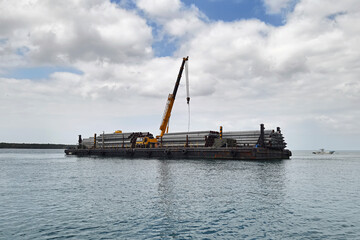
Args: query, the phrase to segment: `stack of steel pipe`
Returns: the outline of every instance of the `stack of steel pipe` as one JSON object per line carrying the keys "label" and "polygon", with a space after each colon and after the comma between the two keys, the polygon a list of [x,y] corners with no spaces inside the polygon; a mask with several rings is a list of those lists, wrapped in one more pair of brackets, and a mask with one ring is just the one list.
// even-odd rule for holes
{"label": "stack of steel pipe", "polygon": [[[260,135],[260,130],[256,130],[254,131],[245,131],[227,132],[223,132],[223,138],[231,138],[236,140],[237,146],[249,146],[254,147],[258,142]],[[265,145],[267,142],[267,140],[272,130],[266,130],[264,131],[265,141]]]}
{"label": "stack of steel pipe", "polygon": [[[96,141],[96,147],[99,148],[119,148],[123,147],[127,148],[134,147],[136,142],[137,137],[142,137],[146,136],[152,138],[154,138],[152,134],[148,132],[129,132],[127,133],[111,133],[101,134],[97,136]],[[87,138],[83,139],[82,144],[85,148],[94,148],[94,137],[89,137],[91,138]]]}
{"label": "stack of steel pipe", "polygon": [[[245,131],[227,132],[223,132],[223,138],[231,138],[236,140],[237,146],[241,147],[246,146],[255,147],[258,143],[259,138],[261,134],[260,130],[255,130],[257,131]],[[282,135],[281,132],[276,132],[273,130],[265,130],[264,133],[264,137],[265,147],[281,149],[283,149],[287,146]]]}
{"label": "stack of steel pipe", "polygon": [[84,146],[86,148],[92,148],[94,145],[94,137],[90,137],[88,138],[84,138],[82,141],[82,146]]}
{"label": "stack of steel pipe", "polygon": [[193,132],[184,132],[168,133],[163,135],[162,139],[159,139],[163,147],[183,147],[187,146],[192,147],[199,147],[210,146],[211,144],[211,140],[219,137],[219,133],[214,131],[195,131]]}
{"label": "stack of steel pipe", "polygon": [[[167,147],[209,147],[213,146],[214,139],[219,138],[219,133],[215,131],[194,131],[192,132],[180,132],[164,134],[162,138],[158,139],[160,146]],[[100,134],[96,140],[96,148],[119,148],[124,147],[126,148],[135,147],[137,137],[146,137],[153,138],[153,135],[149,132],[130,132],[126,133],[122,133]],[[259,139],[261,135],[261,130],[256,130],[254,131],[241,131],[223,132],[223,138],[227,138],[236,140],[236,147],[254,147],[259,143]],[[265,147],[276,149],[286,149],[286,143],[279,127],[277,131],[273,130],[264,130],[264,139]],[[83,139],[82,146],[86,148],[94,148],[94,137],[93,137]]]}
{"label": "stack of steel pipe", "polygon": [[103,138],[104,140],[104,148],[114,148],[127,147],[131,147],[132,144],[129,138],[133,133],[134,132],[129,132],[127,133],[112,133],[100,134],[97,139],[97,143],[98,147],[102,148],[103,147],[102,144]]}
{"label": "stack of steel pipe", "polygon": [[271,141],[270,139],[269,146],[270,148],[279,149],[285,149],[287,144],[284,140],[284,138],[281,132],[279,131],[275,131],[270,134]]}

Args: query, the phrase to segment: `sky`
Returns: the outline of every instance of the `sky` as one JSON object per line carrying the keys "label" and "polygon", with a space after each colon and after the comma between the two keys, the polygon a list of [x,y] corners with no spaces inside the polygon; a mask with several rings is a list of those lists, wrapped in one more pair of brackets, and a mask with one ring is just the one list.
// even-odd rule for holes
{"label": "sky", "polygon": [[[104,132],[109,133],[119,130],[125,132],[148,131],[157,136],[168,94],[172,92],[183,57],[189,56],[189,69],[191,102],[190,130],[218,130],[221,125],[225,131],[257,130],[262,122],[266,129],[281,128],[290,150],[310,149],[359,150],[360,123],[360,2],[356,0],[177,0],[66,0],[61,1],[41,0],[0,0],[0,142],[53,143],[76,144],[78,134],[87,137]],[[170,120],[170,132],[188,131],[188,113],[184,78],[181,83]]]}

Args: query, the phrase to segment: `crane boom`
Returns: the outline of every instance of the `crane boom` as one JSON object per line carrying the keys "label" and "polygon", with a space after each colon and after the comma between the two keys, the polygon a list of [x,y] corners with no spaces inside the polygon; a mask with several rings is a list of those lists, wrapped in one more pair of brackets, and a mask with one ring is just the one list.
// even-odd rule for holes
{"label": "crane boom", "polygon": [[175,85],[174,89],[172,94],[169,94],[166,105],[162,120],[160,127],[161,132],[159,137],[162,137],[164,134],[168,125],[171,114],[172,109],[175,99],[180,82],[182,74],[186,61],[188,61],[188,57],[185,58],[184,57],[179,71],[179,72]]}

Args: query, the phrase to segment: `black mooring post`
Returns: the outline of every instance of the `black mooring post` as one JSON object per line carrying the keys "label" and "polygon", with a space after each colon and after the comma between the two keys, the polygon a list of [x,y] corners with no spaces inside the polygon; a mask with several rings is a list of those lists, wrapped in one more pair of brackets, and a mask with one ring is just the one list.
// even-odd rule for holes
{"label": "black mooring post", "polygon": [[265,147],[264,130],[265,129],[264,124],[260,124],[260,134],[257,144],[258,147]]}
{"label": "black mooring post", "polygon": [[94,149],[96,149],[96,132],[94,135]]}
{"label": "black mooring post", "polygon": [[82,144],[82,139],[81,135],[79,135],[78,144],[78,148],[81,148]]}

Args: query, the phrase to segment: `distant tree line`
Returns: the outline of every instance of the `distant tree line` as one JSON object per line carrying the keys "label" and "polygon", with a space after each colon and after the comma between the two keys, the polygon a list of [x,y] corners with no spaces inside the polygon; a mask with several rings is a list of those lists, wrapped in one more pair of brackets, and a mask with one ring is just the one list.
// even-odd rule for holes
{"label": "distant tree line", "polygon": [[55,144],[46,144],[28,143],[7,143],[1,142],[0,144],[0,148],[9,148],[28,149],[65,149],[69,147],[74,147],[74,145]]}

